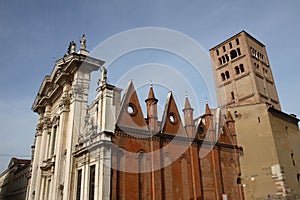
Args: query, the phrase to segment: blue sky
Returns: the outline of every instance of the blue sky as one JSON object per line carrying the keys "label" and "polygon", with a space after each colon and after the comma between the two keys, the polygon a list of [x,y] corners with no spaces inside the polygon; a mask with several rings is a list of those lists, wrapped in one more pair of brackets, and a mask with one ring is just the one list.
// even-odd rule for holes
{"label": "blue sky", "polygon": [[[300,71],[298,56],[300,43],[300,1],[281,1],[275,0],[257,1],[235,1],[229,0],[225,1],[217,0],[208,1],[192,0],[188,1],[178,0],[154,0],[150,1],[138,0],[84,0],[62,1],[55,0],[51,1],[27,0],[21,1],[13,0],[7,1],[1,0],[0,5],[0,58],[2,62],[0,66],[0,134],[1,138],[0,151],[0,172],[6,167],[11,157],[29,156],[31,152],[30,148],[34,138],[37,115],[31,111],[31,106],[39,88],[44,76],[50,73],[54,65],[55,60],[63,56],[66,52],[68,43],[72,40],[78,42],[84,32],[87,36],[88,49],[92,50],[101,42],[114,34],[134,28],[147,27],[161,27],[175,30],[185,34],[197,41],[207,51],[217,44],[239,32],[245,30],[262,42],[266,46],[282,108],[286,113],[294,113],[300,116],[300,107],[299,102],[300,98],[299,89],[300,81],[299,77]],[[206,97],[200,96],[199,103]]]}

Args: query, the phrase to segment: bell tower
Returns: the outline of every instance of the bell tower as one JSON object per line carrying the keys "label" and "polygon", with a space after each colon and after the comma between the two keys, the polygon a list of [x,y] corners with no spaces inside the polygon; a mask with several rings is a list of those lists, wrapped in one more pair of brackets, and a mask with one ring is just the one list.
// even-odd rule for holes
{"label": "bell tower", "polygon": [[245,31],[241,31],[241,32],[228,39],[209,50],[210,52],[215,82],[218,101],[218,106],[236,106],[241,105],[263,103],[265,102],[271,105],[276,109],[281,110],[280,104],[274,80],[268,58],[265,46],[260,42]]}

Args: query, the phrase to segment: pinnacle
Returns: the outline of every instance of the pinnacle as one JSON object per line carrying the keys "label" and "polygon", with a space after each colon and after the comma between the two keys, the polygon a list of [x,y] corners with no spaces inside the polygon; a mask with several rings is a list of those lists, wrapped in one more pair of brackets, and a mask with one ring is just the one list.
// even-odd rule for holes
{"label": "pinnacle", "polygon": [[191,108],[190,102],[189,101],[188,96],[186,96],[185,103],[184,109],[185,108],[186,109],[187,108]]}
{"label": "pinnacle", "polygon": [[211,111],[208,104],[208,100],[206,100],[205,113],[207,115],[211,115]]}

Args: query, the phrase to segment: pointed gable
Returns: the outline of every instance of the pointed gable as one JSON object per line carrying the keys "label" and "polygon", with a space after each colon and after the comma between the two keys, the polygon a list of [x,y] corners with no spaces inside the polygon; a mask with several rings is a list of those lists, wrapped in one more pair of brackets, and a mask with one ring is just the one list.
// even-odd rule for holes
{"label": "pointed gable", "polygon": [[163,115],[161,127],[162,133],[175,134],[181,135],[183,136],[187,136],[183,127],[183,126],[180,115],[177,108],[175,100],[173,96],[172,92],[169,92],[167,97],[167,101],[165,107],[165,109]]}
{"label": "pointed gable", "polygon": [[135,88],[132,81],[130,81],[128,85],[122,101],[121,106],[120,112],[118,117],[117,124],[120,128],[124,128],[141,129],[146,131],[148,130],[146,124],[138,98],[136,92]]}

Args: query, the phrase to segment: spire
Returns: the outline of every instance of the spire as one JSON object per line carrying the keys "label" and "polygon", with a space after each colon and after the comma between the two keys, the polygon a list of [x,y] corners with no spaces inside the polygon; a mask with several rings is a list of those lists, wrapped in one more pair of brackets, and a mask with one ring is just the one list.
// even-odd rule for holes
{"label": "spire", "polygon": [[187,109],[190,109],[191,107],[188,97],[189,96],[186,96],[185,103],[185,107],[183,108]]}
{"label": "spire", "polygon": [[205,113],[205,115],[211,115],[211,111],[208,104],[208,100],[206,100]]}
{"label": "spire", "polygon": [[152,85],[151,83],[148,95],[148,98],[145,100],[147,108],[147,121],[146,119],[148,126],[149,130],[151,133],[152,134],[157,132],[158,131],[158,127],[157,120],[158,122],[157,108],[157,104],[158,100],[155,97]]}
{"label": "spire", "polygon": [[193,113],[194,109],[192,108],[191,107],[188,97],[187,95],[185,101],[185,106],[183,110],[182,110],[184,114],[185,128],[186,131],[189,137],[194,137],[194,133],[195,129],[194,126]]}
{"label": "spire", "polygon": [[155,97],[152,85],[151,83],[148,95],[148,99],[155,99]]}

